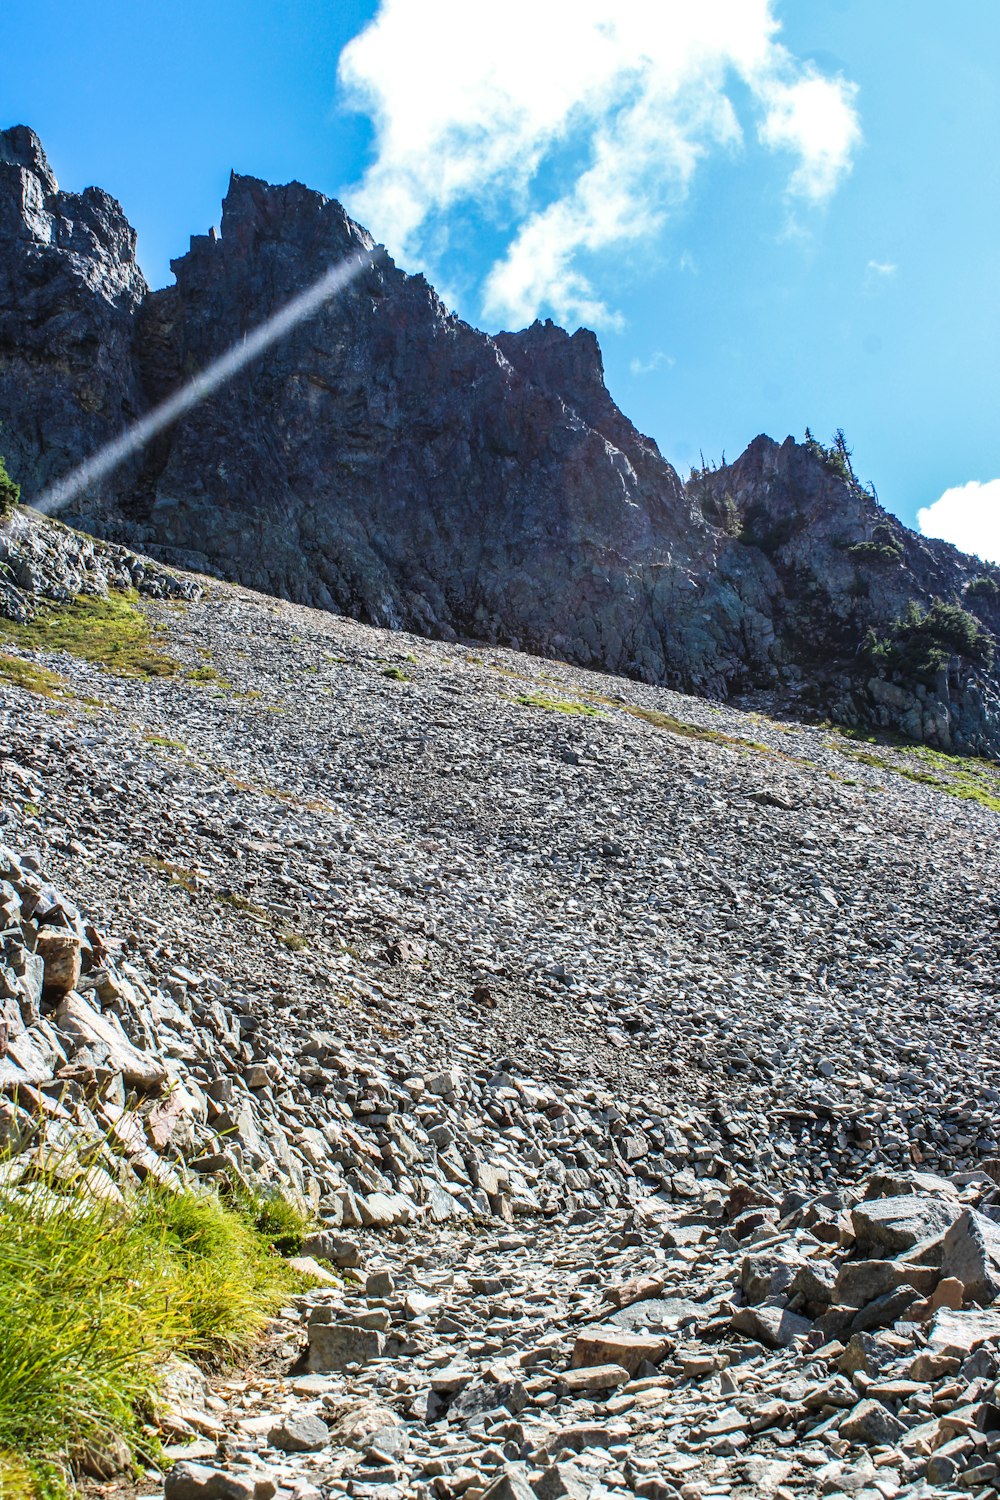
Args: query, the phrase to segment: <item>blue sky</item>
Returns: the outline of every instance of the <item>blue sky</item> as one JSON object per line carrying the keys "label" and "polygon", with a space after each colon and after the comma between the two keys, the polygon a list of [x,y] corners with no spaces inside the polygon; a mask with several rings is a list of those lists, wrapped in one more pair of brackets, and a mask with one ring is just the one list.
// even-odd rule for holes
{"label": "blue sky", "polygon": [[174,0],[169,9],[110,0],[8,0],[0,16],[0,124],[28,123],[40,133],[62,187],[99,184],[118,196],[139,233],[139,258],[152,284],[164,284],[189,235],[217,222],[230,167],[279,182],[296,178],[342,199],[407,269],[423,269],[460,314],[490,331],[541,315],[597,326],[612,395],[682,471],[699,458],[734,457],[756,433],[847,432],[858,472],[907,523],[934,504],[925,526],[1000,559],[1000,430],[997,367],[1000,344],[1000,206],[995,155],[1000,135],[1000,7],[995,0],[698,0],[661,0],[510,0],[496,12],[458,0],[210,0]]}

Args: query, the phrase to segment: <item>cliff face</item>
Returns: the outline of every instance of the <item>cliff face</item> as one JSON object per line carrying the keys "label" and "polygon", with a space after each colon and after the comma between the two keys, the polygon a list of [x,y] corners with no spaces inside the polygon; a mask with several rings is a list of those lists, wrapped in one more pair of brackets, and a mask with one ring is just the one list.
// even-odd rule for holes
{"label": "cliff face", "polygon": [[117,202],[99,188],[88,188],[81,194],[60,192],[36,134],[23,126],[0,133],[0,448],[29,498],[120,431],[142,408],[133,345],[135,315],[148,290],[135,259],[135,234]]}
{"label": "cliff face", "polygon": [[[598,343],[587,331],[571,336],[549,324],[491,340],[449,313],[423,278],[407,276],[386,259],[180,424],[153,460],[128,510],[133,541],[263,589],[384,624],[449,636],[472,635],[619,671],[722,690],[745,670],[744,653],[722,609],[711,607],[709,629],[700,630],[706,581],[713,597],[728,588],[712,574],[721,539],[700,517],[674,471],[620,413],[605,390]],[[150,398],[159,398],[186,372],[200,368],[338,261],[373,242],[336,204],[295,184],[280,188],[234,176],[224,204],[221,237],[200,237],[174,266],[177,285],[148,297],[140,322],[143,377]]]}
{"label": "cliff face", "polygon": [[[876,723],[941,745],[1000,748],[993,675],[975,650],[931,667],[892,632],[909,605],[960,601],[991,629],[1000,627],[995,594],[967,590],[981,565],[905,531],[815,449],[758,438],[735,464],[685,484],[610,400],[595,336],[546,324],[489,338],[450,314],[423,277],[403,274],[386,256],[313,317],[180,421],[67,519],[153,554],[302,602],[443,638],[474,637],[720,697],[753,690],[852,723]],[[177,285],[149,294],[134,261],[134,235],[115,202],[95,188],[79,196],[59,193],[36,137],[22,128],[0,135],[0,444],[28,499],[340,261],[373,241],[337,204],[295,183],[281,188],[234,174],[223,208],[221,236],[199,236],[173,265]],[[881,655],[860,648],[870,627],[886,646]]]}

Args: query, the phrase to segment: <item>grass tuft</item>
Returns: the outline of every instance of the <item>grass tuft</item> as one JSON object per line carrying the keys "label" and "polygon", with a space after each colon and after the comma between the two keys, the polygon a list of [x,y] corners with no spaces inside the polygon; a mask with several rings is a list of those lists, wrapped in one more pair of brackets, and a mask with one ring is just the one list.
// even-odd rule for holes
{"label": "grass tuft", "polygon": [[308,1224],[301,1212],[281,1198],[256,1195],[223,1203],[217,1195],[144,1187],[127,1208],[74,1196],[54,1172],[0,1191],[0,1494],[7,1500],[45,1500],[63,1493],[83,1454],[113,1450],[123,1439],[137,1458],[154,1457],[145,1424],[154,1407],[158,1371],[173,1352],[210,1360],[230,1358],[250,1349],[275,1311],[302,1282],[275,1252],[275,1245],[298,1246]]}

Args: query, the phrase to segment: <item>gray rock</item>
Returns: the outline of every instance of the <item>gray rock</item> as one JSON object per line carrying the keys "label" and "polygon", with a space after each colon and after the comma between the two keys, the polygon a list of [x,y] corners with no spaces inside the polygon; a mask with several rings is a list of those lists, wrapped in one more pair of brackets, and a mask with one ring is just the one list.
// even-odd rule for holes
{"label": "gray rock", "polygon": [[536,1500],[588,1500],[592,1486],[592,1480],[574,1464],[556,1463],[545,1467],[531,1482]]}
{"label": "gray rock", "polygon": [[325,1260],[341,1268],[356,1268],[363,1264],[362,1254],[357,1242],[328,1230],[321,1230],[304,1237],[302,1249],[305,1255]]}
{"label": "gray rock", "polygon": [[382,1356],[385,1346],[385,1338],[382,1332],[340,1323],[310,1323],[309,1328],[309,1346],[307,1360],[309,1370],[316,1372],[342,1369],[351,1364],[365,1364]]}
{"label": "gray rock", "polygon": [[274,1446],[288,1453],[316,1452],[327,1446],[330,1440],[330,1432],[327,1424],[315,1415],[307,1414],[300,1415],[288,1414],[268,1432],[268,1440]]}
{"label": "gray rock", "polygon": [[767,1306],[754,1306],[737,1309],[731,1320],[732,1328],[773,1348],[784,1347],[811,1331],[813,1325],[811,1321],[784,1308]]}
{"label": "gray rock", "polygon": [[522,1471],[512,1468],[508,1468],[489,1485],[483,1493],[482,1500],[535,1500],[535,1493]]}
{"label": "gray rock", "polygon": [[231,1469],[221,1469],[191,1462],[178,1462],[169,1470],[164,1481],[164,1500],[271,1500],[277,1489],[276,1481],[267,1474]]}
{"label": "gray rock", "polygon": [[993,1302],[1000,1294],[1000,1225],[969,1207],[947,1231],[944,1238],[941,1272],[943,1277],[954,1277],[962,1283],[968,1298],[983,1305]]}
{"label": "gray rock", "polygon": [[865,1444],[890,1446],[899,1442],[906,1430],[905,1424],[879,1402],[874,1400],[861,1400],[838,1426],[840,1436],[855,1444]]}
{"label": "gray rock", "polygon": [[953,1200],[907,1195],[862,1202],[851,1211],[851,1220],[859,1248],[866,1253],[874,1255],[908,1250],[920,1243],[946,1231],[960,1215],[961,1207]]}

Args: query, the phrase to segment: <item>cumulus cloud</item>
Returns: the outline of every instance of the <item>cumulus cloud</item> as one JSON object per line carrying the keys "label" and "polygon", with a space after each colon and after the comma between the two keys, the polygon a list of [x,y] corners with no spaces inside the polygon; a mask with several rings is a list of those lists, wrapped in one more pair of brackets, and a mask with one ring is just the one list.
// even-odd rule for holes
{"label": "cumulus cloud", "polygon": [[741,83],[759,145],[790,157],[789,196],[813,204],[825,202],[849,168],[860,137],[854,85],[799,61],[780,43],[771,0],[531,0],[482,7],[461,0],[382,0],[374,19],[341,54],[339,77],[346,103],[372,117],[375,159],[360,183],[345,196],[350,209],[405,260],[424,256],[443,243],[451,216],[477,212],[492,235],[507,239],[485,280],[482,305],[488,318],[525,322],[545,308],[566,322],[614,323],[616,314],[594,282],[593,259],[647,241],[687,192],[700,164],[712,151],[741,149],[747,138],[729,93]]}
{"label": "cumulus cloud", "polygon": [[947,489],[934,504],[917,511],[917,524],[922,535],[944,539],[964,551],[995,563],[1000,563],[1000,478],[984,482],[974,481]]}

